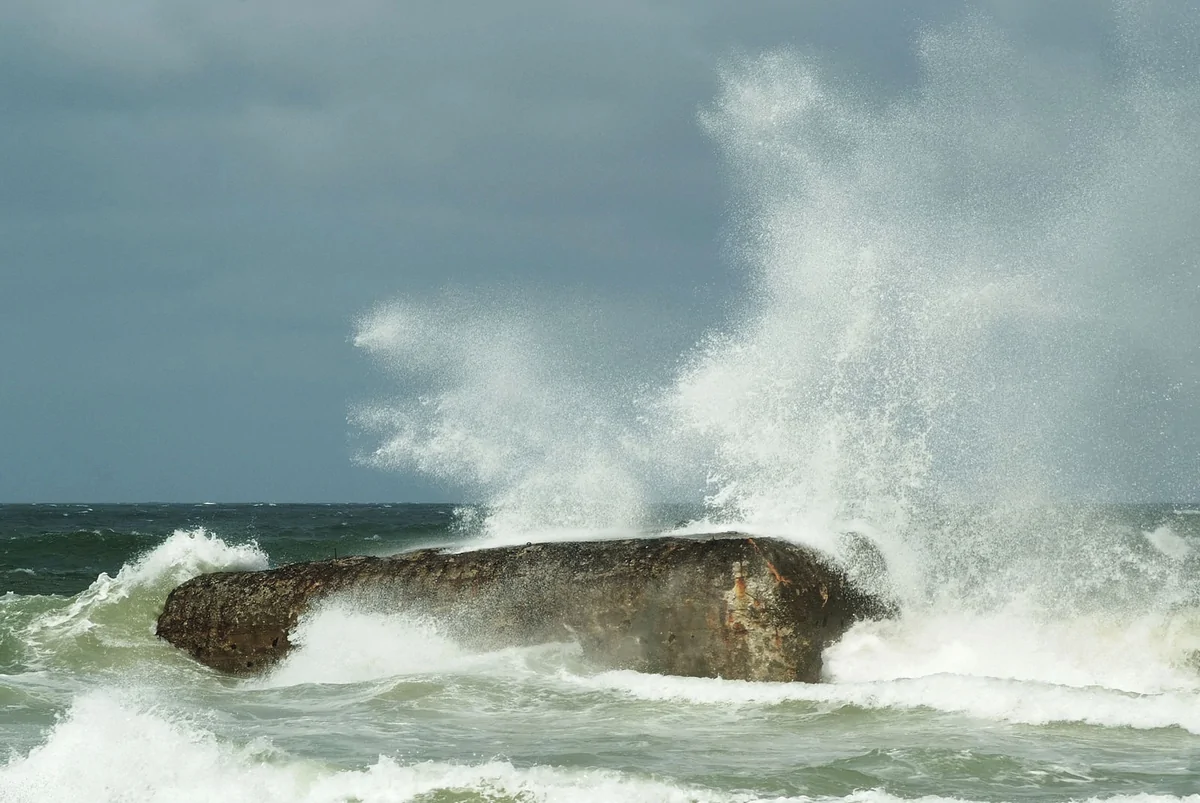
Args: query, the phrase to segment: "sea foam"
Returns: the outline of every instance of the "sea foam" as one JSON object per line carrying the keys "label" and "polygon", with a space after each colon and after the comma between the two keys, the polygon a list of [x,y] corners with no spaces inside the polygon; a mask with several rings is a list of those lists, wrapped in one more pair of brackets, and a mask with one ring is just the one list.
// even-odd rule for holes
{"label": "sea foam", "polygon": [[303,616],[291,636],[293,650],[267,677],[253,685],[267,687],[279,687],[310,683],[341,684],[369,681],[397,676],[435,674],[460,668],[472,660],[472,656],[442,635],[434,622],[416,617],[365,611],[348,602],[334,601],[320,606]]}
{"label": "sea foam", "polygon": [[673,701],[722,707],[771,706],[794,702],[812,703],[824,710],[852,707],[873,710],[891,709],[902,710],[927,709],[1005,723],[1032,725],[1072,723],[1106,727],[1127,727],[1139,729],[1178,728],[1200,735],[1200,696],[1193,692],[1166,692],[1154,695],[1137,695],[1096,688],[1083,689],[1036,683],[949,674],[875,682],[807,684],[776,684],[716,679],[657,676],[628,671],[613,671],[592,676],[562,675],[565,682],[593,690],[607,690],[650,701]]}
{"label": "sea foam", "polygon": [[[843,797],[763,797],[744,792],[726,792],[609,770],[516,765],[501,759],[475,764],[440,762],[406,762],[400,757],[383,756],[362,769],[339,769],[318,761],[287,755],[264,740],[232,745],[192,723],[171,716],[158,706],[125,699],[114,693],[97,691],[78,697],[44,742],[25,755],[12,756],[0,770],[0,799],[7,803],[74,803],[83,800],[105,803],[136,800],[140,803],[334,803],[395,803],[424,800],[441,791],[469,799],[552,803],[910,803],[967,803],[954,797],[901,798],[881,790],[862,790]],[[1109,803],[1200,803],[1200,796],[1131,795],[1102,798]]]}
{"label": "sea foam", "polygon": [[400,678],[479,675],[494,678],[504,675],[529,678],[535,673],[538,659],[578,652],[572,645],[551,644],[486,651],[470,651],[446,636],[441,625],[432,618],[408,612],[375,610],[347,599],[334,599],[317,606],[302,617],[291,637],[294,647],[284,660],[265,677],[247,682],[250,688],[275,688],[305,684],[349,684]]}
{"label": "sea foam", "polygon": [[242,746],[226,745],[209,732],[184,721],[172,719],[154,706],[137,705],[106,692],[93,692],[78,698],[44,743],[24,756],[13,757],[0,771],[0,799],[8,803],[64,803],[136,800],[145,803],[198,803],[205,801],[269,803],[276,801],[291,803],[393,803],[420,800],[438,791],[473,792],[485,799],[582,803],[589,801],[705,802],[754,800],[750,795],[728,795],[600,769],[571,770],[537,766],[520,768],[502,760],[473,765],[435,762],[407,763],[388,756],[361,770],[337,770],[315,761],[288,757],[261,740]]}
{"label": "sea foam", "polygon": [[1052,619],[1036,608],[1014,604],[990,614],[954,609],[907,612],[898,619],[858,623],[824,653],[824,684],[775,684],[699,678],[677,678],[619,671],[586,676],[562,672],[563,681],[590,689],[606,689],[646,700],[676,700],[704,706],[766,706],[798,701],[836,708],[849,706],[870,709],[926,709],[1015,724],[1077,723],[1101,727],[1178,728],[1200,735],[1200,680],[1193,662],[1200,645],[1200,616],[1185,611],[1172,615],[1147,614],[1137,619],[1118,621],[1102,615]]}

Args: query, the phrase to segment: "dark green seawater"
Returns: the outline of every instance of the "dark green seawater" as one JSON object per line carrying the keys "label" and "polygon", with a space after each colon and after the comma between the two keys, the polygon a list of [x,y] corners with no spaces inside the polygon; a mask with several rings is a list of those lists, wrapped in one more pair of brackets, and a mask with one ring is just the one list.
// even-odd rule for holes
{"label": "dark green seawater", "polygon": [[[1200,517],[1188,506],[1133,507],[1016,515],[945,514],[894,543],[881,539],[904,610],[900,620],[860,625],[826,653],[828,682],[813,686],[662,677],[590,668],[570,644],[472,654],[440,636],[437,624],[330,604],[302,624],[299,649],[269,676],[229,679],[201,667],[153,636],[154,621],[170,588],[196,573],[471,541],[452,506],[427,505],[5,505],[0,517],[0,801],[684,801],[953,799],[989,801],[1200,800],[1200,619],[1196,596]],[[663,509],[647,531],[671,528],[682,511]]]}

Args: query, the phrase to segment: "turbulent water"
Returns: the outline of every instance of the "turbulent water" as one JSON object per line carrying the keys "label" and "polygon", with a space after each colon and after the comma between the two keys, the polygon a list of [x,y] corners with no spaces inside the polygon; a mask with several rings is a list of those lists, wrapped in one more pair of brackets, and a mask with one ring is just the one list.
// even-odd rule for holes
{"label": "turbulent water", "polygon": [[[880,96],[813,58],[777,52],[728,64],[717,99],[699,114],[724,163],[734,197],[726,247],[746,290],[687,352],[654,365],[625,360],[605,322],[523,298],[395,299],[363,315],[354,342],[397,378],[395,395],[353,405],[350,422],[368,441],[358,458],[378,468],[423,473],[481,506],[0,507],[0,736],[10,751],[0,775],[0,801],[313,801],[1200,800],[1200,268],[1200,6],[1160,0],[1080,4],[1078,35],[1058,44],[1030,4],[995,4],[1007,24],[976,14],[920,34],[915,82]],[[826,683],[775,685],[597,671],[568,644],[475,655],[440,636],[437,622],[388,617],[333,603],[301,623],[298,650],[265,678],[231,680],[202,669],[151,635],[168,589],[198,572],[437,544],[463,545],[735,528],[794,539],[824,550],[860,583],[896,602],[897,619],[858,625],[825,652]],[[859,561],[863,537],[887,560],[884,574]],[[694,507],[664,508],[662,500],[696,500]]]}
{"label": "turbulent water", "polygon": [[[774,684],[656,676],[591,668],[569,644],[473,654],[440,637],[436,624],[330,605],[302,624],[297,652],[264,678],[230,679],[199,666],[153,635],[154,622],[170,587],[196,573],[350,554],[384,554],[420,545],[464,542],[460,515],[448,506],[0,506],[0,667],[0,742],[8,751],[0,776],[2,801],[610,801],[971,800],[1195,799],[1200,780],[1200,610],[1183,590],[1199,591],[1200,513],[1168,507],[1106,508],[1093,514],[1120,525],[1120,546],[1107,581],[1142,593],[1179,583],[1174,605],[1117,615],[1061,610],[1053,599],[1033,598],[981,614],[952,605],[911,612],[894,622],[859,625],[826,654],[828,684]],[[661,530],[682,512],[663,508],[647,526]]]}

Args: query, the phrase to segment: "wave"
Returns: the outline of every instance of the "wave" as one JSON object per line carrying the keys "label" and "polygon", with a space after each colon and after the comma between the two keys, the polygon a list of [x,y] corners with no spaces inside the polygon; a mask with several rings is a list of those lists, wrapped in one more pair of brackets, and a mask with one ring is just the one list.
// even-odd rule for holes
{"label": "wave", "polygon": [[343,599],[333,599],[313,609],[302,617],[292,637],[294,648],[281,663],[263,678],[247,682],[248,688],[276,688],[306,684],[348,684],[400,678],[465,675],[481,675],[493,679],[504,674],[528,676],[535,671],[530,665],[544,656],[577,651],[568,645],[554,644],[479,652],[467,650],[445,636],[437,621],[429,617],[366,609],[358,603]]}
{"label": "wave", "polygon": [[1162,692],[1192,692],[1200,690],[1200,610],[1188,610],[1166,615],[1146,615],[1123,621],[1100,615],[1048,619],[1033,603],[1026,603],[985,615],[959,610],[925,611],[905,614],[900,619],[859,623],[824,654],[827,679],[836,682],[881,681],[949,674],[1021,681],[1079,688],[1096,687],[1134,694],[1156,694]]}
{"label": "wave", "polygon": [[616,672],[590,674],[559,645],[478,653],[463,649],[445,636],[435,621],[415,616],[366,609],[356,603],[334,599],[306,615],[296,630],[294,651],[267,677],[249,682],[249,688],[275,688],[307,684],[342,684],[417,677],[481,676],[492,682],[503,677],[557,677],[572,688],[621,691],[643,699],[676,699],[703,705],[759,705],[803,701],[838,707],[928,709],[1020,724],[1078,723],[1104,727],[1177,728],[1200,734],[1200,678],[1195,661],[1200,654],[1200,610],[1118,624],[1102,617],[1042,620],[1034,609],[1011,608],[986,617],[957,609],[858,624],[825,652],[825,684],[761,684]]}
{"label": "wave", "polygon": [[[601,769],[575,769],[533,765],[521,767],[499,759],[476,764],[441,762],[405,762],[403,758],[384,756],[362,769],[337,769],[319,761],[288,755],[262,739],[234,745],[186,720],[170,716],[159,705],[124,698],[114,692],[94,691],[77,698],[42,745],[10,759],[0,770],[0,798],[7,803],[73,803],[77,801],[167,803],[210,801],[268,803],[339,803],[350,799],[363,803],[392,803],[433,799],[440,792],[465,800],[561,803],[641,801],[657,803],[909,803],[968,803],[955,797],[902,798],[879,789],[857,791],[845,796],[760,796],[746,792],[724,792],[663,779]],[[1132,795],[1088,799],[1113,803],[1200,803],[1200,796]]]}
{"label": "wave", "polygon": [[154,547],[121,567],[114,577],[102,572],[86,590],[64,601],[51,597],[14,597],[6,609],[5,626],[22,644],[25,664],[35,666],[65,660],[72,663],[119,660],[113,648],[135,648],[153,644],[153,624],[169,591],[179,584],[202,573],[225,570],[266,569],[268,557],[256,544],[230,545],[202,527],[188,530],[178,530]]}
{"label": "wave", "polygon": [[383,679],[396,676],[438,673],[462,666],[471,656],[441,634],[432,620],[363,611],[352,603],[338,600],[323,604],[303,616],[291,637],[294,647],[285,659],[262,680],[250,682],[252,686],[269,688],[306,684],[345,684]]}
{"label": "wave", "polygon": [[594,690],[614,691],[647,701],[674,701],[713,706],[759,706],[801,702],[816,704],[826,711],[849,707],[871,710],[929,710],[970,716],[978,719],[1026,725],[1078,724],[1109,728],[1125,727],[1142,730],[1177,728],[1200,735],[1200,694],[1179,692],[1139,695],[1098,688],[1083,689],[1020,681],[956,675],[940,675],[875,682],[812,684],[782,684],[648,675],[624,670],[585,676],[563,674],[564,682]]}
{"label": "wave", "polygon": [[760,683],[651,675],[628,671],[590,673],[558,645],[480,653],[465,650],[444,635],[435,621],[420,617],[365,609],[357,603],[333,600],[306,615],[296,630],[296,649],[268,676],[248,683],[248,688],[276,688],[308,684],[346,684],[405,678],[478,676],[492,682],[508,677],[542,682],[555,678],[570,689],[618,692],[640,699],[735,707],[807,702],[832,710],[845,707],[906,710],[925,709],[1029,726],[1069,722],[1099,727],[1147,729],[1176,728],[1200,735],[1200,678],[1195,661],[1200,654],[1200,611],[1180,612],[1173,616],[1147,616],[1131,623],[1095,617],[1054,620],[1039,618],[1037,609],[1014,607],[986,616],[955,609],[858,624],[825,652],[825,683],[816,685]]}
{"label": "wave", "polygon": [[[1200,537],[1191,506],[1142,511],[1063,500],[1190,496],[1188,450],[1154,441],[1163,424],[1130,425],[1140,417],[1187,421],[1175,399],[1188,374],[1164,328],[1142,329],[1146,319],[1193,332],[1195,289],[1155,254],[1172,253],[1189,265],[1200,248],[1193,214],[1168,215],[1162,207],[1192,209],[1200,163],[1195,82],[1180,83],[1120,31],[1115,73],[1053,59],[985,18],[926,30],[917,46],[922,84],[882,105],[839,86],[813,60],[782,51],[737,61],[724,72],[720,96],[700,117],[724,157],[736,191],[734,249],[750,288],[725,327],[711,331],[636,393],[592,370],[593,349],[572,353],[549,317],[525,304],[497,306],[406,300],[379,308],[359,322],[355,344],[424,394],[358,408],[355,421],[380,442],[366,460],[378,467],[419,471],[469,489],[488,504],[461,522],[477,545],[638,533],[645,503],[673,487],[705,500],[702,514],[670,531],[682,535],[735,530],[786,538],[821,549],[846,565],[857,582],[897,602],[898,621],[859,625],[825,653],[828,685],[800,687],[561,670],[568,683],[646,697],[722,705],[806,702],[821,706],[940,711],[999,722],[1200,731]],[[873,544],[879,555],[856,552],[847,533]],[[1147,21],[1130,10],[1116,25],[1134,28]],[[301,676],[328,678],[330,670],[311,665]]]}
{"label": "wave", "polygon": [[1200,735],[1200,610],[1193,609],[1122,620],[1103,615],[1048,618],[1035,602],[1025,602],[986,615],[956,607],[905,612],[899,619],[858,623],[824,653],[824,684],[764,684],[716,679],[675,678],[620,671],[587,676],[561,672],[564,681],[591,689],[616,691],[647,700],[676,700],[705,705],[734,706],[809,702],[827,708],[853,707],[878,710],[926,709],[1015,724],[1038,725],[1073,723],[1099,727],[1144,729],[1177,728]]}
{"label": "wave", "polygon": [[1182,691],[1138,695],[1099,687],[1081,688],[979,676],[940,674],[884,681],[811,684],[780,684],[714,679],[659,676],[621,670],[586,676],[562,673],[563,682],[593,690],[606,690],[649,701],[673,701],[727,707],[778,705],[788,703],[812,703],[825,712],[849,707],[871,710],[926,710],[965,715],[978,719],[1025,725],[1077,724],[1108,728],[1130,728],[1142,730],[1177,728],[1200,735],[1200,693]]}

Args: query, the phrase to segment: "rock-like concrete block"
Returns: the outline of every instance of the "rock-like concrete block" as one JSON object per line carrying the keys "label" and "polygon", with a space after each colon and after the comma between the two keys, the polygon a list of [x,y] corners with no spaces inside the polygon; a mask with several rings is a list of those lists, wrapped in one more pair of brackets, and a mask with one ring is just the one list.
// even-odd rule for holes
{"label": "rock-like concrete block", "polygon": [[158,621],[157,634],[214,669],[241,674],[259,671],[279,661],[291,647],[290,636],[301,615],[331,595],[347,596],[372,609],[433,615],[458,642],[481,649],[578,640],[587,659],[601,666],[677,675],[770,681],[818,681],[823,650],[857,620],[887,615],[887,605],[851,586],[844,573],[822,553],[782,540],[727,534],[702,538],[675,537],[534,544],[459,552],[423,550],[386,557],[356,557],[290,565],[267,571],[214,573],[193,578],[172,591]]}

